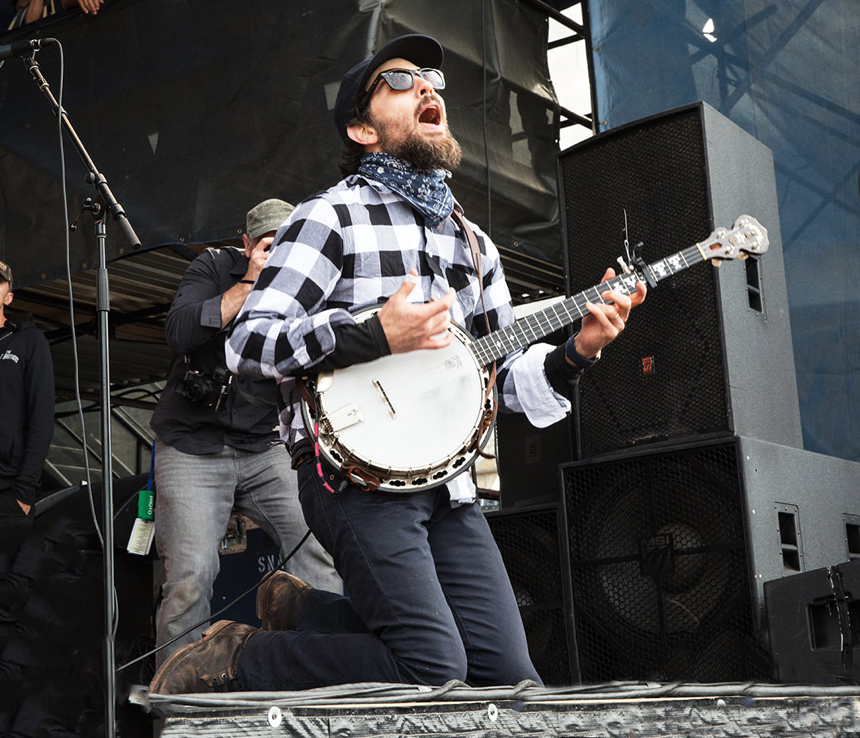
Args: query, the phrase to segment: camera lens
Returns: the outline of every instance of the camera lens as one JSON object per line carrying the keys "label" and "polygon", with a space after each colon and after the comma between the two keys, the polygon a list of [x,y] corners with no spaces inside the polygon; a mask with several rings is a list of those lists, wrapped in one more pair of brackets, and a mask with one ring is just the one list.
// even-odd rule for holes
{"label": "camera lens", "polygon": [[196,378],[186,380],[186,396],[191,400],[195,402],[203,401],[206,397],[208,393],[208,388],[204,382]]}
{"label": "camera lens", "polygon": [[211,380],[200,372],[190,371],[186,373],[181,384],[177,389],[188,400],[195,403],[209,402],[213,389]]}

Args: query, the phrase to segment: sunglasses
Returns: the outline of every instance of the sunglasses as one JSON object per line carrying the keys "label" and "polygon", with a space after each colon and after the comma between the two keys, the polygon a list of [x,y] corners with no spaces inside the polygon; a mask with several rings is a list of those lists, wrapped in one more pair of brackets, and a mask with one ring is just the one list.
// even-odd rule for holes
{"label": "sunglasses", "polygon": [[380,82],[384,80],[393,91],[403,91],[413,88],[415,81],[415,77],[419,76],[426,81],[436,90],[445,89],[445,79],[443,73],[438,69],[433,68],[411,69],[394,68],[386,70],[380,73],[365,94],[365,100],[369,101]]}

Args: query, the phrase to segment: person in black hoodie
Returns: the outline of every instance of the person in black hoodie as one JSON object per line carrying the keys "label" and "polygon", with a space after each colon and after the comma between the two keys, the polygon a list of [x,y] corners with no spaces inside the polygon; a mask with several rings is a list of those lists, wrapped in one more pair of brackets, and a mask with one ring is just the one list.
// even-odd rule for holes
{"label": "person in black hoodie", "polygon": [[53,436],[55,398],[53,367],[48,342],[34,324],[29,322],[18,324],[5,316],[5,310],[12,301],[12,272],[8,265],[0,260],[0,522],[7,523],[33,518],[33,507],[39,490],[42,470]]}

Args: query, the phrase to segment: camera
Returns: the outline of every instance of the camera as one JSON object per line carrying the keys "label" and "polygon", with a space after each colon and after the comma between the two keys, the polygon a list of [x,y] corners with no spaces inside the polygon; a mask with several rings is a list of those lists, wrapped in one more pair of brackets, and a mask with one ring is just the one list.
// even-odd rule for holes
{"label": "camera", "polygon": [[218,368],[212,376],[196,370],[188,370],[176,391],[191,402],[208,406],[218,410],[232,382],[233,376],[226,368]]}

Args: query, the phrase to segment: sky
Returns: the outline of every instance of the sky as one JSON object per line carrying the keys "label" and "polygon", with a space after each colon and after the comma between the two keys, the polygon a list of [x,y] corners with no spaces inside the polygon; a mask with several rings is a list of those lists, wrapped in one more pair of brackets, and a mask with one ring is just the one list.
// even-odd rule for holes
{"label": "sky", "polygon": [[[586,115],[591,112],[591,107],[585,41],[577,41],[548,51],[548,59],[551,78],[561,106],[577,114]],[[560,136],[560,150],[564,150],[570,146],[590,136],[592,132],[579,124],[562,128]],[[550,17],[549,24],[549,42],[571,36],[573,31]],[[581,4],[576,4],[562,12],[566,16],[578,23],[582,23]]]}

